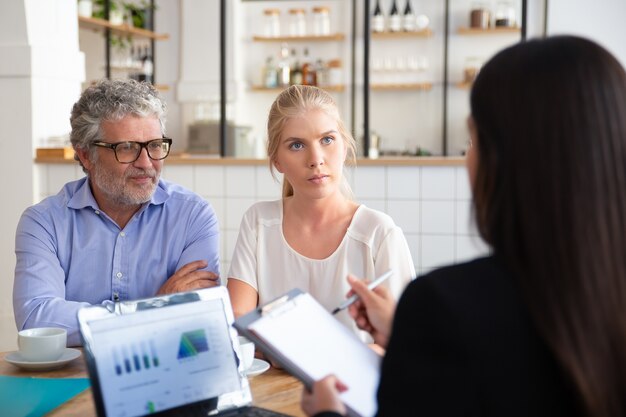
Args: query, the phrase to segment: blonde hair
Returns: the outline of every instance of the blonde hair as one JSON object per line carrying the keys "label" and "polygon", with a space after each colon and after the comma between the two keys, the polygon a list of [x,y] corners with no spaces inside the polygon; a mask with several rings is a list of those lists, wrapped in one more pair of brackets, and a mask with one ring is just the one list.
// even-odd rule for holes
{"label": "blonde hair", "polygon": [[[301,85],[293,85],[279,94],[272,105],[268,116],[267,129],[268,136],[267,149],[271,174],[276,179],[274,165],[280,142],[282,132],[287,120],[300,116],[309,110],[320,110],[336,120],[339,134],[343,138],[347,151],[345,164],[356,165],[356,141],[346,128],[340,116],[336,102],[329,93],[317,87]],[[286,178],[284,178],[282,195],[283,199],[293,195],[293,187]],[[342,192],[347,198],[352,198],[352,192],[344,174],[342,181]]]}

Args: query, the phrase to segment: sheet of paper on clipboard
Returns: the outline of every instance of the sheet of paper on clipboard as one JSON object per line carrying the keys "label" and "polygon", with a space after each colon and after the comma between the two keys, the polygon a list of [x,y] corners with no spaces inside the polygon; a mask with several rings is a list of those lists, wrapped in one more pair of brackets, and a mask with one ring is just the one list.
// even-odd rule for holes
{"label": "sheet of paper on clipboard", "polygon": [[347,408],[350,416],[373,416],[376,412],[376,395],[380,371],[380,357],[358,338],[353,332],[338,321],[309,294],[295,289],[273,301],[237,319],[233,325],[239,332],[254,341],[259,349],[272,357],[307,386],[331,373],[335,375],[348,386],[348,390],[340,395]]}

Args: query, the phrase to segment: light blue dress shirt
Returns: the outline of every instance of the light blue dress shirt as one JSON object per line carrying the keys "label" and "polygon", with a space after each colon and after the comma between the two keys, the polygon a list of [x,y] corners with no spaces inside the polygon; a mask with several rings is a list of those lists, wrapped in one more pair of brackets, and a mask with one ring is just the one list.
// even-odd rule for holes
{"label": "light blue dress shirt", "polygon": [[18,329],[54,326],[68,329],[68,346],[81,345],[76,312],[82,307],[91,304],[106,304],[116,300],[122,301],[154,296],[166,280],[187,263],[198,260],[206,260],[209,266],[205,269],[219,274],[219,229],[215,212],[209,203],[195,193],[161,179],[150,201],[141,208],[122,230],[109,216],[100,211],[86,177],[65,185],[59,193],[25,210],[18,224],[16,235],[16,265],[13,298],[15,318]]}

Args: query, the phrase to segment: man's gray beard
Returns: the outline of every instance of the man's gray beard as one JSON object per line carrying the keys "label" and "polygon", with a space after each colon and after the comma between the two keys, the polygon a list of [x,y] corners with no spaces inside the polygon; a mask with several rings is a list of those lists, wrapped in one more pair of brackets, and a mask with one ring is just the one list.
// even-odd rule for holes
{"label": "man's gray beard", "polygon": [[[97,162],[94,167],[93,174],[91,179],[95,184],[106,196],[112,203],[122,206],[134,206],[149,202],[156,188],[159,178],[155,170],[144,170],[131,167],[125,172],[123,177],[117,177],[101,167]],[[127,179],[137,175],[147,175],[153,178],[152,185],[149,190],[136,190],[128,186]]]}

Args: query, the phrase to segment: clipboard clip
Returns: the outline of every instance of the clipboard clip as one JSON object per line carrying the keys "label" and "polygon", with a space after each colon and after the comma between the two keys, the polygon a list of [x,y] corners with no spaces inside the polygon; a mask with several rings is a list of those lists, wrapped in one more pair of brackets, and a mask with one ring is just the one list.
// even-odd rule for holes
{"label": "clipboard clip", "polygon": [[261,308],[261,311],[262,315],[268,314],[271,311],[284,304],[288,299],[288,295],[283,295],[283,296],[265,305]]}
{"label": "clipboard clip", "polygon": [[285,311],[289,310],[295,306],[294,300],[290,300],[287,294],[267,304],[260,308],[261,315],[266,316],[274,316],[282,313]]}

